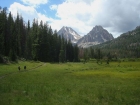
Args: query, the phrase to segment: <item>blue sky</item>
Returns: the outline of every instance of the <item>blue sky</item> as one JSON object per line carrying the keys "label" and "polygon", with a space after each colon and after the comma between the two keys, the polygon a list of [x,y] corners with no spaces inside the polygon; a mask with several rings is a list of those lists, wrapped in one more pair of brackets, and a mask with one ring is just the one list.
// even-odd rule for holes
{"label": "blue sky", "polygon": [[35,17],[39,21],[43,20],[43,22],[47,22],[52,28],[54,31],[56,28],[57,32],[61,27],[66,26],[73,28],[73,29],[81,35],[86,35],[94,26],[99,25],[100,25],[111,33],[114,37],[118,37],[121,34],[128,31],[135,29],[135,27],[140,25],[140,0],[137,0],[137,2],[133,0],[0,0],[0,6],[3,7],[7,7],[8,11],[12,11],[11,12],[15,18],[17,14],[17,11],[24,19],[26,21],[30,20],[31,22]]}
{"label": "blue sky", "polygon": [[[42,13],[48,16],[48,17],[57,18],[55,15],[56,11],[54,11],[50,10],[50,6],[54,4],[58,5],[62,3],[64,0],[48,0],[50,1],[46,0],[48,2],[44,4],[42,4],[37,7],[36,8],[37,11]],[[2,7],[6,7],[9,8],[11,4],[13,4],[15,2],[22,4],[26,6],[28,6],[28,5],[23,3],[22,0],[0,0],[1,4],[0,6]]]}

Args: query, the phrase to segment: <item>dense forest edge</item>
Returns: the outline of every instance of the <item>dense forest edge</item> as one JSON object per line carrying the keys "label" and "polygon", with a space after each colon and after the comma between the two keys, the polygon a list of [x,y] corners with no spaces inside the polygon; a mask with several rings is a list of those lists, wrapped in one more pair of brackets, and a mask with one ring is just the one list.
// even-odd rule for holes
{"label": "dense forest edge", "polygon": [[27,24],[22,17],[17,12],[17,17],[13,17],[10,11],[8,14],[6,6],[5,8],[0,7],[0,53],[0,62],[3,63],[3,62],[16,61],[20,59],[32,60],[46,62],[64,62],[68,61],[72,62],[75,61],[75,62],[79,61],[78,56],[78,49],[77,45],[72,45],[72,43],[71,42],[64,39],[64,38],[57,35],[57,30],[53,31],[51,27],[47,23],[43,23],[43,21],[40,21],[40,24],[37,19],[34,19],[32,23],[31,24],[29,20]]}

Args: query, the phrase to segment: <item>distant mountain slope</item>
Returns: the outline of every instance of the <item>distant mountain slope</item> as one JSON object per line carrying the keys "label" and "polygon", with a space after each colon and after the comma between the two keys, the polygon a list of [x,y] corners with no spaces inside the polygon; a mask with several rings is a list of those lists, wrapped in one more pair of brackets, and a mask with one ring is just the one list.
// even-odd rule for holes
{"label": "distant mountain slope", "polygon": [[63,26],[58,32],[58,35],[62,36],[67,40],[71,40],[72,43],[77,43],[77,42],[81,37],[79,34],[70,27]]}
{"label": "distant mountain slope", "polygon": [[95,48],[97,47],[101,49],[102,51],[107,52],[117,53],[120,57],[128,57],[133,55],[135,57],[140,57],[140,26],[137,27],[133,30],[128,32],[121,35],[117,38],[113,40],[103,43],[99,45],[93,46]]}
{"label": "distant mountain slope", "polygon": [[90,46],[99,44],[113,39],[115,38],[111,35],[113,34],[111,34],[106,30],[102,28],[104,27],[100,26],[94,26],[96,27],[92,27],[94,28],[86,35],[80,39],[79,39],[77,43],[79,45],[77,46],[84,47],[89,47]]}

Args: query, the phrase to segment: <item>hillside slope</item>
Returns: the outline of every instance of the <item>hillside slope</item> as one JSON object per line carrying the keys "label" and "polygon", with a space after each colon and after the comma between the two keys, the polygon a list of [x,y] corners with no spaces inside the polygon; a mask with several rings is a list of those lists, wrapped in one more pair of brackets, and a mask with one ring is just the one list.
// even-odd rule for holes
{"label": "hillside slope", "polygon": [[103,43],[99,45],[94,46],[95,48],[99,48],[103,50],[102,51],[106,52],[110,52],[115,53],[119,56],[122,57],[140,57],[140,26],[137,27],[133,30],[125,33],[121,35],[117,38],[113,40]]}

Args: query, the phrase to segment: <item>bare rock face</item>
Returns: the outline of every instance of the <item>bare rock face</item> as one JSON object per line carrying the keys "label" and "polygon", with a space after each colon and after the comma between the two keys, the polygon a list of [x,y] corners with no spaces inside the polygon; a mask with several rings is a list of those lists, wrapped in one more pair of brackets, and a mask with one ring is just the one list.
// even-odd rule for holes
{"label": "bare rock face", "polygon": [[65,38],[63,39],[70,40],[71,40],[72,43],[77,43],[77,42],[81,37],[79,34],[70,27],[66,27],[64,26],[58,31],[58,35],[62,36],[63,37]]}
{"label": "bare rock face", "polygon": [[106,30],[102,28],[104,27],[100,26],[94,26],[96,27],[92,27],[94,28],[86,35],[80,39],[79,39],[77,43],[79,47],[88,47],[102,43],[113,39],[115,38],[111,35],[113,34],[111,34]]}

